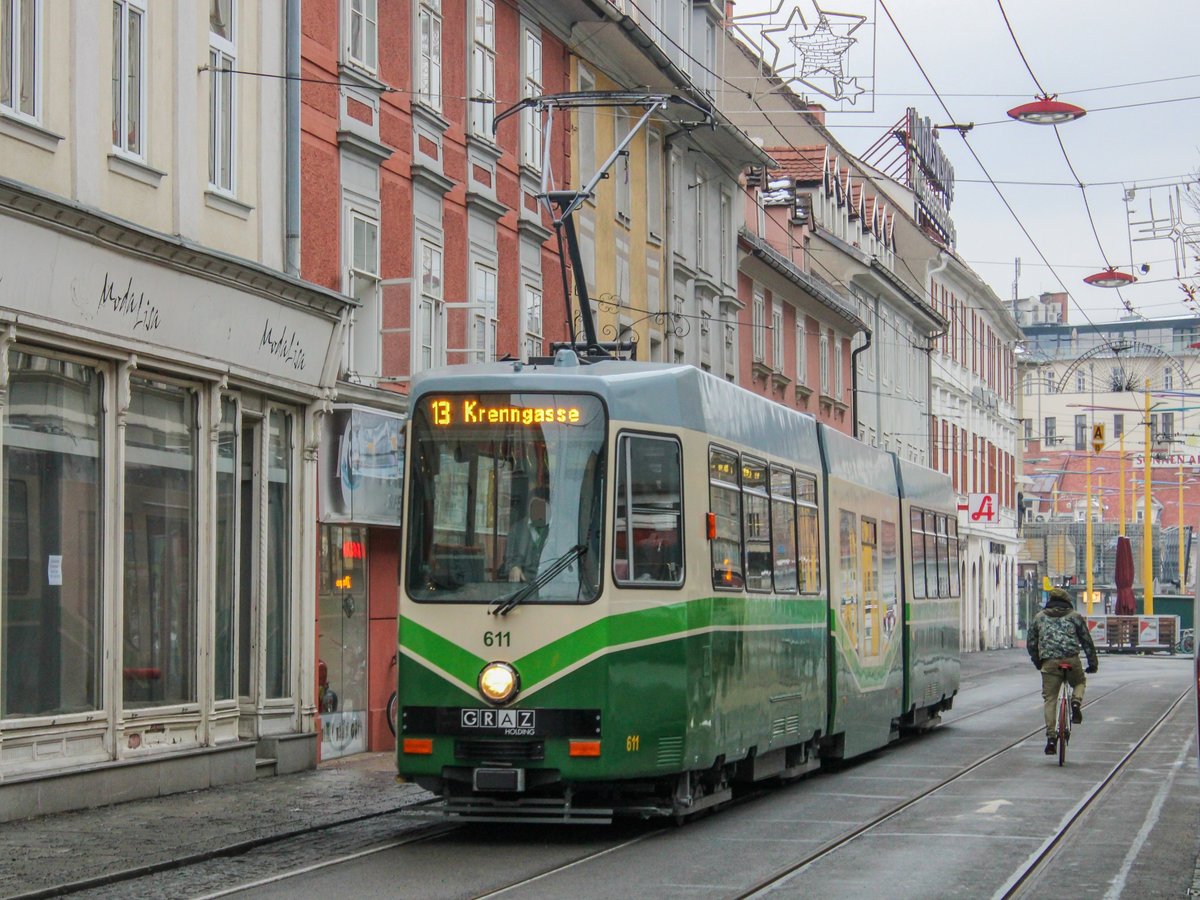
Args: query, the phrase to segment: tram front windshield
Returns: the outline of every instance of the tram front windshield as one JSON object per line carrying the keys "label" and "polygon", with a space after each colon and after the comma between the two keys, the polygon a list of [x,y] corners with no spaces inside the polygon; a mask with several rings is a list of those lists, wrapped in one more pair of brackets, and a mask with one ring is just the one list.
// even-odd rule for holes
{"label": "tram front windshield", "polygon": [[598,595],[603,515],[606,415],[598,398],[588,395],[551,393],[459,393],[423,396],[411,413],[412,433],[409,501],[406,532],[407,592],[414,600],[426,602],[521,604],[590,602]]}

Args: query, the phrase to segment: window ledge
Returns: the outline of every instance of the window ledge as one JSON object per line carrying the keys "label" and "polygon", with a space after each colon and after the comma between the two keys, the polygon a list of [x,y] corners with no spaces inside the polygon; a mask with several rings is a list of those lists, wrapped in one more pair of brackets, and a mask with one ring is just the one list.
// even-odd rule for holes
{"label": "window ledge", "polygon": [[208,207],[221,212],[234,216],[243,220],[247,220],[254,207],[244,203],[230,196],[210,188],[205,193],[205,202]]}
{"label": "window ledge", "polygon": [[63,137],[42,127],[38,123],[5,113],[0,113],[0,134],[17,139],[48,152],[55,152]]}
{"label": "window ledge", "polygon": [[813,389],[801,383],[797,383],[794,388],[796,400],[806,400],[812,396]]}
{"label": "window ledge", "polygon": [[443,134],[449,129],[450,123],[441,112],[427,101],[420,98],[414,88],[413,94],[412,107],[413,116],[427,126]]}
{"label": "window ledge", "polygon": [[376,165],[380,165],[392,156],[394,149],[380,142],[349,130],[340,130],[336,133],[340,148],[350,148],[373,161]]}
{"label": "window ledge", "polygon": [[773,374],[772,368],[763,361],[759,360],[755,360],[752,364],[752,375],[755,379],[759,378],[766,379]]}
{"label": "window ledge", "polygon": [[115,152],[108,155],[108,166],[111,171],[152,187],[157,187],[166,173],[152,167],[145,163]]}
{"label": "window ledge", "polygon": [[771,375],[771,381],[774,387],[784,389],[791,383],[791,379],[781,372],[775,370]]}

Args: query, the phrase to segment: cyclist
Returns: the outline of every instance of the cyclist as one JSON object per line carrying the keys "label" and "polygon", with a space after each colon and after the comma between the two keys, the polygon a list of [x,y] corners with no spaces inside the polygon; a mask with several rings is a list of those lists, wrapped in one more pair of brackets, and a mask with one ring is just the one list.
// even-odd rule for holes
{"label": "cyclist", "polygon": [[[1085,652],[1088,664],[1086,670],[1089,675],[1098,671],[1098,656],[1085,620],[1074,608],[1070,594],[1061,588],[1054,588],[1049,593],[1045,608],[1036,615],[1030,626],[1027,637],[1027,648],[1034,665],[1042,672],[1042,691],[1047,742],[1044,753],[1049,756],[1057,752],[1056,723],[1056,701],[1064,679],[1070,684],[1074,691],[1072,701],[1072,722],[1076,724],[1083,722],[1082,708],[1086,679],[1080,657],[1081,648]],[[1071,667],[1065,670],[1060,666],[1065,662]]]}

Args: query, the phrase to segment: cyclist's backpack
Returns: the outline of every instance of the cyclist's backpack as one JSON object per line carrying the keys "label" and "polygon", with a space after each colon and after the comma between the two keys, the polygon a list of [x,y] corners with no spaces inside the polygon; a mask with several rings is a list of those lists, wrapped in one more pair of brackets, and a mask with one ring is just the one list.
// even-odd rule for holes
{"label": "cyclist's backpack", "polygon": [[1043,616],[1039,629],[1038,652],[1042,660],[1076,656],[1081,648],[1072,613],[1061,616]]}

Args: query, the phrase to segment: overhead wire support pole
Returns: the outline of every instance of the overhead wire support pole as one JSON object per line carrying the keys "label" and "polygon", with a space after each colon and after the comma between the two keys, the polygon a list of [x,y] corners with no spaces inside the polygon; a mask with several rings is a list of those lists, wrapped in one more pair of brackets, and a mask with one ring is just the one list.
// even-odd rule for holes
{"label": "overhead wire support pole", "polygon": [[[682,104],[701,114],[706,123],[714,124],[712,112],[691,100],[674,95],[618,91],[570,92],[526,98],[495,116],[492,125],[493,135],[504,119],[524,110],[531,110],[534,115],[546,114],[546,126],[543,131],[541,191],[537,198],[547,208],[558,238],[568,329],[572,348],[578,350],[567,280],[566,261],[568,257],[575,272],[575,282],[584,334],[584,355],[606,356],[609,348],[600,344],[597,337],[573,214],[594,192],[596,187],[654,114],[665,109],[672,103]],[[583,187],[577,189],[555,190],[552,181],[550,146],[554,109],[566,109],[638,106],[645,111]]]}

